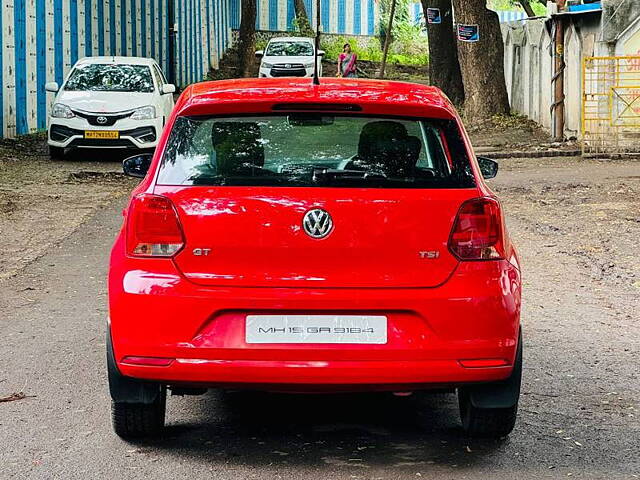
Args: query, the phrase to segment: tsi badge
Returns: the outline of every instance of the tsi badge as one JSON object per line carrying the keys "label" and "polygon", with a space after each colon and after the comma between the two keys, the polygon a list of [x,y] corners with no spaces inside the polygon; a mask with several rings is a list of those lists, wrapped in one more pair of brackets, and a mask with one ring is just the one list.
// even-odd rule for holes
{"label": "tsi badge", "polygon": [[419,254],[419,258],[423,260],[434,260],[439,258],[440,254],[440,252],[436,250],[432,250],[434,251],[420,251]]}

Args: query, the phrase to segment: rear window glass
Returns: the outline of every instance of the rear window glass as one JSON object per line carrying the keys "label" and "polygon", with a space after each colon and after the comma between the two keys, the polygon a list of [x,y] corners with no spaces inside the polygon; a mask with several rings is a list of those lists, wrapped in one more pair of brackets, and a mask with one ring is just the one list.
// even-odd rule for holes
{"label": "rear window glass", "polygon": [[154,87],[151,72],[148,66],[142,65],[114,64],[81,64],[74,68],[64,88],[66,91],[102,91],[154,93]]}
{"label": "rear window glass", "polygon": [[420,119],[374,118],[362,116],[335,116],[317,113],[229,118],[211,117],[179,117],[171,131],[160,168],[158,183],[165,185],[221,185],[312,186],[391,188],[465,188],[475,185],[465,150],[456,122]]}

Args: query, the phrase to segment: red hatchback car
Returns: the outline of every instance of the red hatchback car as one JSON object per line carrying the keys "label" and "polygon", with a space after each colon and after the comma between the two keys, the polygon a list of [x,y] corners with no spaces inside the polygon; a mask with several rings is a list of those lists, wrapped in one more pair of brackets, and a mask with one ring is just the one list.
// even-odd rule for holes
{"label": "red hatchback car", "polygon": [[141,155],[124,160],[125,173],[145,178],[132,194],[121,231],[112,250],[109,277],[108,368],[114,430],[123,438],[154,434],[164,426],[167,388],[178,394],[199,393],[209,388],[304,392],[457,390],[463,427],[471,435],[504,436],[514,429],[522,368],[522,345],[520,327],[521,280],[518,256],[506,230],[501,205],[482,178],[496,176],[497,163],[475,156],[464,128],[452,104],[438,89],[409,83],[347,79],[324,79],[320,86],[307,79],[254,79],[195,84],[182,93],[153,157]]}

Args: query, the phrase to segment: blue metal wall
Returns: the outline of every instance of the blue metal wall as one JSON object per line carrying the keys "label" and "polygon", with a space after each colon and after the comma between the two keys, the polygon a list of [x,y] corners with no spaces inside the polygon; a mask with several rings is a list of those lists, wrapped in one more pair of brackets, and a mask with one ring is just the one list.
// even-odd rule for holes
{"label": "blue metal wall", "polygon": [[498,11],[496,12],[499,16],[501,23],[507,23],[507,22],[523,20],[528,18],[525,12],[513,11]]}
{"label": "blue metal wall", "polygon": [[[378,2],[373,0],[321,0],[321,31],[333,34],[376,35],[378,12]],[[295,16],[294,4],[293,0],[257,0],[258,9],[256,23],[256,29],[263,31],[288,31],[293,30],[293,20]],[[235,30],[239,29],[241,14],[241,0],[230,0],[231,16],[231,27]],[[312,26],[316,26],[316,0],[305,0],[307,12],[312,22]]]}
{"label": "blue metal wall", "polygon": [[[0,137],[11,137],[45,128],[48,112],[55,95],[44,91],[44,83],[51,81],[63,82],[72,65],[83,56],[112,55],[154,57],[168,75],[169,68],[169,0],[0,0],[0,29],[3,33],[0,48]],[[229,0],[175,0],[175,21],[178,26],[175,51],[176,83],[181,87],[203,79],[210,67],[215,67],[231,39],[230,19],[231,11]]]}

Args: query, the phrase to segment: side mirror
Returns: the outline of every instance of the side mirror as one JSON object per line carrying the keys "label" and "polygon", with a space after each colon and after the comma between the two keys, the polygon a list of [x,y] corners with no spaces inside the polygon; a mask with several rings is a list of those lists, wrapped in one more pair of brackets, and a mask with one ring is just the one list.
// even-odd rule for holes
{"label": "side mirror", "polygon": [[59,86],[57,82],[47,82],[44,87],[46,91],[54,93],[56,93],[58,92],[60,87]]}
{"label": "side mirror", "polygon": [[496,177],[499,167],[498,163],[495,161],[486,157],[477,157],[480,168],[482,174],[485,179],[490,179]]}
{"label": "side mirror", "polygon": [[318,56],[322,57],[326,55],[326,52],[323,50],[318,50]]}
{"label": "side mirror", "polygon": [[138,178],[144,178],[146,175],[150,166],[154,154],[146,153],[126,158],[123,162],[123,170],[125,175]]}
{"label": "side mirror", "polygon": [[263,50],[259,50],[255,52],[255,56],[258,58],[262,58],[264,56],[264,52]]}
{"label": "side mirror", "polygon": [[161,94],[165,95],[166,94],[171,94],[175,93],[176,89],[175,85],[171,84],[165,84],[161,86]]}

